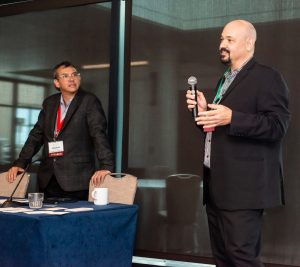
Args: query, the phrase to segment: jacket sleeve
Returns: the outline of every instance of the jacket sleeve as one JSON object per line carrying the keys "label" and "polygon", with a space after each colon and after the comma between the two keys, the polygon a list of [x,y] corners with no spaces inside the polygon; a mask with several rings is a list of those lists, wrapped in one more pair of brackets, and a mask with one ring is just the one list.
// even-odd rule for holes
{"label": "jacket sleeve", "polygon": [[114,168],[114,157],[112,152],[110,146],[106,132],[107,128],[107,123],[105,115],[100,101],[95,97],[91,97],[87,106],[87,120],[90,134],[93,140],[94,145],[96,153],[101,169],[105,170],[109,170],[113,172]]}

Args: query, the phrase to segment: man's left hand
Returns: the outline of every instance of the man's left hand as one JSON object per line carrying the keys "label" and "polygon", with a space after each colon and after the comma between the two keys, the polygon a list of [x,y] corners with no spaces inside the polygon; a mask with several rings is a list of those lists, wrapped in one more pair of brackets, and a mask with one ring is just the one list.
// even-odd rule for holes
{"label": "man's left hand", "polygon": [[208,108],[211,110],[200,112],[199,111],[198,116],[195,120],[198,125],[203,125],[203,128],[212,128],[214,127],[227,125],[231,123],[232,115],[232,110],[229,108],[223,105],[215,104],[208,104]]}
{"label": "man's left hand", "polygon": [[102,185],[100,184],[104,182],[105,175],[109,173],[112,173],[108,170],[101,170],[97,171],[93,174],[92,179],[91,177],[94,186],[96,187]]}

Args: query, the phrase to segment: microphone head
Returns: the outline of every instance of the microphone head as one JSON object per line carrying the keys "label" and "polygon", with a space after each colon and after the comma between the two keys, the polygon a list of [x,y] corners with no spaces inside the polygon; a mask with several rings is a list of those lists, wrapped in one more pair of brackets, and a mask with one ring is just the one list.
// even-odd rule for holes
{"label": "microphone head", "polygon": [[192,76],[188,78],[188,84],[191,85],[196,85],[197,83],[197,78],[193,76]]}

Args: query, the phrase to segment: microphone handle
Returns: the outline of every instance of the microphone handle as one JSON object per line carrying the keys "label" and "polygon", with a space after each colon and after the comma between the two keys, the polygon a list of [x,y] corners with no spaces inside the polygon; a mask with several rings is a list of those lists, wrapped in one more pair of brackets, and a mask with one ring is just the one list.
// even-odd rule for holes
{"label": "microphone handle", "polygon": [[[192,85],[191,84],[190,89],[192,93],[195,97],[195,101],[197,102],[197,91],[196,85]],[[196,102],[196,105],[195,106],[192,110],[192,114],[193,118],[196,118],[198,115],[198,106]]]}

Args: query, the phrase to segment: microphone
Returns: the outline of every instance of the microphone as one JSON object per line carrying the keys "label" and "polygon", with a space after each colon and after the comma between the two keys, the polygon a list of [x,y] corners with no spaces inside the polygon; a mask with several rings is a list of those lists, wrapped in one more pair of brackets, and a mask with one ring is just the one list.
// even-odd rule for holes
{"label": "microphone", "polygon": [[[197,78],[193,76],[192,76],[188,78],[188,84],[190,85],[190,89],[192,93],[195,97],[195,101],[197,102]],[[192,114],[195,119],[198,115],[198,108],[197,104],[196,104],[192,111]],[[213,127],[209,128],[204,128],[203,131],[206,132],[211,132],[215,130],[215,128]]]}
{"label": "microphone", "polygon": [[36,162],[41,160],[40,158],[38,159],[33,161],[27,165],[18,182],[10,196],[5,202],[4,201],[0,207],[1,208],[14,207],[23,206],[27,206],[27,203],[23,203],[15,201],[12,200],[13,196],[20,184],[23,179],[24,176],[30,165]]}
{"label": "microphone", "polygon": [[[189,87],[191,91],[192,95],[196,98],[194,98],[197,103],[197,79],[197,78],[193,76],[192,76],[188,78],[188,84],[190,85]],[[198,108],[197,104],[196,104],[194,108],[192,110],[192,115],[195,119],[198,115]]]}

